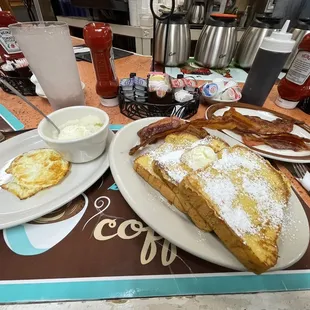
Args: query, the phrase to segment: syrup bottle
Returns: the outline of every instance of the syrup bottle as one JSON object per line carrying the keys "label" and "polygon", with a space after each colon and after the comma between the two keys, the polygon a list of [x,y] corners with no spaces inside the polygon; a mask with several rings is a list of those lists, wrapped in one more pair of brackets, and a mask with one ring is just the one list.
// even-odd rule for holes
{"label": "syrup bottle", "polygon": [[295,44],[295,41],[291,39],[292,35],[291,33],[287,33],[287,29],[290,21],[288,19],[281,30],[282,31],[273,31],[271,35],[264,38],[262,43],[256,56],[243,88],[242,91],[242,98],[240,101],[262,107],[265,101],[276,81],[283,67]]}

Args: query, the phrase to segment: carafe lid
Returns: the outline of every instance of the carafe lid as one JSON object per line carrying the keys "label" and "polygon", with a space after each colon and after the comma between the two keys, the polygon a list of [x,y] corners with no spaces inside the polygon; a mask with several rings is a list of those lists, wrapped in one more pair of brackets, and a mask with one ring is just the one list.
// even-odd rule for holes
{"label": "carafe lid", "polygon": [[287,32],[287,30],[289,26],[290,20],[287,20],[284,25],[280,31],[276,30],[272,32],[273,33],[269,36],[264,38],[262,43],[260,47],[262,49],[274,52],[283,53],[290,53],[294,47],[296,41],[292,39],[292,33]]}
{"label": "carafe lid", "polygon": [[[182,11],[178,12],[174,12],[170,17],[165,19],[166,20],[161,20],[160,22],[165,24],[168,23],[168,19],[170,24],[184,24],[188,23],[188,22],[185,16],[186,16],[186,12]],[[168,14],[165,13],[161,16],[163,17]]]}
{"label": "carafe lid", "polygon": [[274,18],[270,16],[264,15],[259,15],[258,13],[254,19],[251,24],[251,27],[263,28],[272,29],[279,29],[280,27],[280,23],[281,19],[277,18]]}
{"label": "carafe lid", "polygon": [[298,20],[297,24],[294,28],[300,29],[303,30],[310,30],[310,17],[308,18],[303,18]]}
{"label": "carafe lid", "polygon": [[236,21],[237,15],[231,14],[212,13],[206,23],[208,25],[220,27],[232,27],[236,26]]}

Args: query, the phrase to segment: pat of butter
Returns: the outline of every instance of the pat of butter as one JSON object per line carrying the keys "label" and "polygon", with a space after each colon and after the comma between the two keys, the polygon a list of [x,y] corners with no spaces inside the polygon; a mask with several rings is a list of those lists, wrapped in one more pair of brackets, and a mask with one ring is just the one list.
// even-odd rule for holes
{"label": "pat of butter", "polygon": [[205,167],[212,162],[216,160],[217,160],[217,156],[213,149],[210,147],[202,145],[194,147],[194,148],[187,151],[181,156],[181,161],[192,169],[195,170]]}

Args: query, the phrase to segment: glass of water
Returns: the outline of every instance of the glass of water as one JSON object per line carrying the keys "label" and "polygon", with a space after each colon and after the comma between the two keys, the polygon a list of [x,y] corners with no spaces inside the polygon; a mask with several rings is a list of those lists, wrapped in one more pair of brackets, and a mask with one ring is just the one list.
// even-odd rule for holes
{"label": "glass of water", "polygon": [[53,109],[55,110],[70,106],[81,105],[85,105],[84,95],[73,50],[68,26],[65,22],[31,22],[11,24],[9,27],[29,63],[31,69],[35,75]]}

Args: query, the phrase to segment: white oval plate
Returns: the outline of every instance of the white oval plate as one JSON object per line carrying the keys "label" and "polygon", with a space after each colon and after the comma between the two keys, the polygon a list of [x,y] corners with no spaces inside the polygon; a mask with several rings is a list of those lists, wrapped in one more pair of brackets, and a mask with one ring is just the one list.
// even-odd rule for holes
{"label": "white oval plate", "polygon": [[[138,130],[161,118],[148,118],[133,122],[127,125],[116,134],[110,146],[109,157],[111,171],[115,181],[127,202],[140,218],[144,221],[160,235],[184,250],[196,256],[216,264],[236,270],[245,270],[244,266],[230,253],[214,234],[204,232],[198,229],[187,217],[172,206],[155,190],[140,177],[133,169],[133,162],[134,158],[128,155],[130,148],[137,144],[139,140],[137,134]],[[309,227],[307,218],[303,208],[296,195],[293,192],[290,201],[290,205],[287,211],[289,221],[285,226],[278,242],[279,248],[279,257],[277,265],[272,269],[275,270],[286,268],[292,265],[302,257],[308,247],[309,239]],[[241,144],[221,132],[210,130],[212,134],[218,136],[231,145]]]}
{"label": "white oval plate", "polygon": [[[80,164],[72,164],[70,171],[63,181],[57,185],[39,192],[33,196],[25,200],[21,200],[11,193],[0,188],[0,229],[11,227],[34,219],[44,215],[60,207],[76,197],[92,185],[109,167],[108,154],[109,145],[113,138],[113,134],[110,130],[109,134],[107,147],[104,153],[97,159],[88,163]],[[0,144],[0,184],[5,183],[5,176],[7,176],[4,172],[10,161],[20,154],[31,150],[48,147],[37,134],[37,130],[33,130],[25,133],[1,143]]]}
{"label": "white oval plate", "polygon": [[[296,152],[292,150],[282,150],[273,148],[267,145],[261,145],[250,147],[255,151],[265,157],[278,160],[287,162],[310,163],[310,151],[304,151]],[[257,116],[268,121],[272,121],[278,118],[278,117],[270,112],[259,110],[235,107],[236,111],[244,115]],[[291,133],[295,135],[310,139],[310,133],[298,125],[295,124]],[[230,130],[225,130],[224,128],[223,132],[242,143],[242,136]],[[213,115],[216,116],[221,116],[230,109],[230,106],[216,110]],[[205,116],[208,119],[207,111],[206,109]]]}

